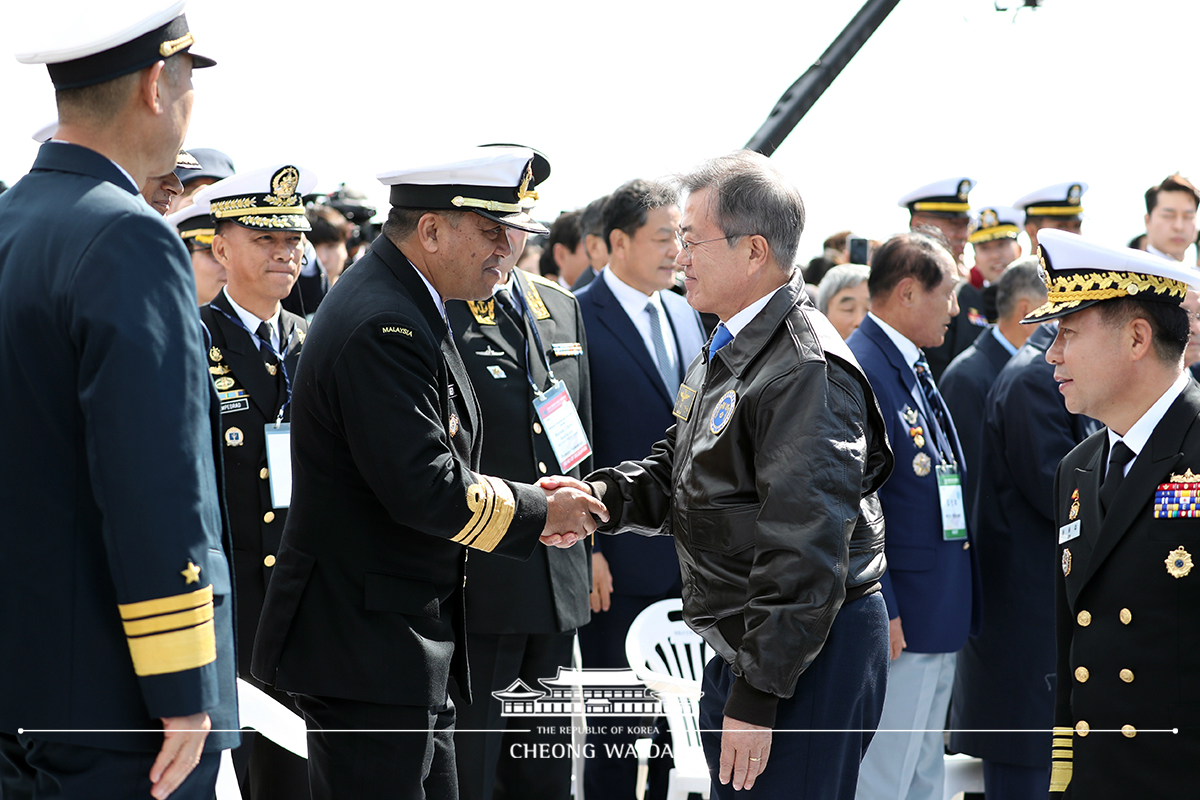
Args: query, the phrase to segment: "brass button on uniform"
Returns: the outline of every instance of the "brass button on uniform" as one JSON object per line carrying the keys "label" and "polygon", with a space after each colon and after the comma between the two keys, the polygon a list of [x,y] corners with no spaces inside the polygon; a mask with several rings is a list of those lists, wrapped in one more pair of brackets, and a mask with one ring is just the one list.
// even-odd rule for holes
{"label": "brass button on uniform", "polygon": [[1122,681],[1128,683],[1132,683],[1134,680],[1134,675],[1132,671],[1126,668],[1127,669],[1120,669],[1119,676]]}
{"label": "brass button on uniform", "polygon": [[1087,736],[1090,731],[1090,727],[1087,722],[1082,720],[1076,723],[1075,730],[1076,734],[1082,737]]}
{"label": "brass button on uniform", "polygon": [[267,511],[263,517],[263,521],[269,524],[275,519],[275,515],[273,511]]}
{"label": "brass button on uniform", "polygon": [[1091,614],[1086,610],[1081,610],[1077,616],[1077,622],[1081,627],[1085,627],[1089,626],[1092,620]]}
{"label": "brass button on uniform", "polygon": [[545,474],[547,472],[547,468],[545,462],[539,462],[538,467],[541,473]]}
{"label": "brass button on uniform", "polygon": [[269,473],[268,468],[265,467],[261,469],[259,474],[261,479],[265,480],[269,477]]}
{"label": "brass button on uniform", "polygon": [[1082,683],[1087,681],[1090,676],[1089,670],[1082,666],[1076,668],[1074,675],[1077,681]]}
{"label": "brass button on uniform", "polygon": [[968,550],[970,547],[970,543],[968,542],[964,542],[963,545],[963,550]]}
{"label": "brass button on uniform", "polygon": [[276,556],[272,554],[269,554],[265,557],[263,562],[265,566],[269,568],[274,566],[276,562]]}
{"label": "brass button on uniform", "polygon": [[539,422],[533,422],[533,432],[536,434],[542,434],[542,427]]}
{"label": "brass button on uniform", "polygon": [[1128,738],[1133,738],[1136,736],[1137,732],[1135,727],[1131,725],[1123,725],[1121,729],[1124,736]]}
{"label": "brass button on uniform", "polygon": [[1127,625],[1131,623],[1132,619],[1132,615],[1131,611],[1127,608],[1122,608],[1119,613],[1119,617],[1122,624]]}

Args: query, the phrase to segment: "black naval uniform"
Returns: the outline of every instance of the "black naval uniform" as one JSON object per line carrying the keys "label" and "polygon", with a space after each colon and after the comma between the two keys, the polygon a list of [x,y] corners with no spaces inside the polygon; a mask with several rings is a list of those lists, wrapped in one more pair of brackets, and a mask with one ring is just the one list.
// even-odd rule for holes
{"label": "black naval uniform", "polygon": [[1200,467],[1200,386],[1191,380],[1180,396],[1170,405],[1103,512],[1099,497],[1110,455],[1107,429],[1094,434],[1063,458],[1055,481],[1055,515],[1058,534],[1057,595],[1057,674],[1052,789],[1069,776],[1065,798],[1193,797],[1197,789],[1193,768],[1200,749],[1200,572],[1192,563],[1200,554],[1200,518],[1156,518],[1156,492],[1161,488],[1194,492]]}
{"label": "black naval uniform", "polygon": [[[9,422],[0,467],[0,770],[0,793],[8,800],[33,794],[33,767],[48,772],[66,797],[150,796],[149,769],[163,743],[159,719],[208,712],[213,730],[205,739],[203,761],[172,797],[211,797],[220,750],[238,744],[229,536],[219,492],[219,453],[215,452],[216,401],[204,364],[191,264],[181,238],[138,196],[137,188],[110,160],[80,145],[44,143],[30,173],[0,198],[0,408]],[[117,729],[111,733],[85,733],[81,729]]]}
{"label": "black naval uniform", "polygon": [[[963,281],[956,290],[959,313],[951,319],[942,344],[932,348],[924,348],[925,355],[935,379],[940,386],[942,375],[950,363],[970,346],[990,322],[994,322],[996,318],[987,316],[985,296],[986,289],[982,290],[977,288],[968,281]],[[991,293],[994,299],[994,288]]]}
{"label": "black naval uniform", "polygon": [[[293,385],[292,427],[293,499],[260,622],[252,664],[253,674],[281,690],[295,693],[309,727],[309,771],[314,798],[456,796],[452,746],[454,710],[446,694],[450,675],[467,687],[463,587],[467,546],[524,560],[536,549],[548,507],[543,491],[479,474],[481,416],[471,383],[436,302],[417,270],[386,236],[380,236],[367,254],[333,286],[312,326]],[[418,729],[422,733],[323,733],[324,729]]]}
{"label": "black naval uniform", "polygon": [[[540,743],[569,744],[570,733],[502,733],[501,703],[490,692],[508,689],[518,678],[535,690],[543,690],[537,680],[555,678],[559,667],[570,667],[575,629],[589,622],[590,549],[581,541],[569,549],[539,547],[528,561],[520,562],[487,553],[471,553],[467,563],[466,605],[473,705],[458,708],[458,728],[494,731],[487,734],[456,733],[455,743],[460,795],[464,800],[537,797],[547,800],[570,797],[571,759],[510,758],[510,750]],[[524,300],[495,299],[478,303],[450,301],[447,310],[458,348],[482,408],[485,434],[480,466],[484,473],[532,483],[547,474],[563,474],[578,478],[589,469],[591,457],[569,471],[561,468],[533,405],[534,394],[530,379],[542,390],[549,388],[547,363],[568,391],[590,441],[591,433],[590,381],[582,317],[573,295],[545,279],[514,269],[512,273]],[[570,726],[570,718],[538,719],[538,725]],[[536,325],[542,348],[533,333],[530,325]],[[515,727],[530,728],[527,717]]]}
{"label": "black naval uniform", "polygon": [[[273,355],[264,355],[259,340],[244,328],[224,289],[199,314],[209,334],[208,366],[220,398],[220,439],[225,469],[225,493],[233,539],[234,572],[238,595],[237,624],[239,640],[243,643],[238,654],[238,674],[266,691],[287,708],[295,709],[288,695],[272,691],[251,676],[250,667],[252,647],[288,510],[273,507],[266,451],[265,425],[289,421],[288,376],[294,376],[308,325],[304,319],[283,309],[279,319],[281,348],[285,367],[281,371]],[[247,736],[244,745],[233,753],[245,797],[290,797],[307,793],[307,768],[303,760],[262,736]]]}

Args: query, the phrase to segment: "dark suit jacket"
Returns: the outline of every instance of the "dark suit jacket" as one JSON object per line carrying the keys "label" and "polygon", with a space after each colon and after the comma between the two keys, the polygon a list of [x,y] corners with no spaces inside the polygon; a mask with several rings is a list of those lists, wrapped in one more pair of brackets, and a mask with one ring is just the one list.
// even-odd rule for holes
{"label": "dark suit jacket", "polygon": [[[897,466],[879,494],[886,522],[885,552],[889,568],[881,580],[891,619],[900,616],[909,651],[918,653],[957,652],[977,623],[979,611],[977,575],[968,542],[943,540],[940,500],[936,472],[932,467],[940,462],[933,424],[913,394],[917,376],[881,327],[869,315],[846,342],[870,380],[884,417]],[[903,414],[916,412],[915,426],[924,430],[924,445],[918,449]],[[954,429],[947,432],[958,465],[963,465],[962,451]],[[913,467],[919,454],[929,459],[931,467],[923,477]]]}
{"label": "dark suit jacket", "polygon": [[926,358],[936,381],[940,384],[941,378],[951,361],[967,349],[987,326],[989,321],[986,312],[986,305],[983,292],[968,282],[961,282],[956,290],[959,308],[959,313],[951,319],[942,345],[925,350]]}
{"label": "dark suit jacket", "polygon": [[[1182,797],[1195,795],[1195,777],[1180,765],[1192,763],[1200,749],[1200,628],[1195,621],[1200,602],[1200,572],[1192,564],[1200,552],[1200,520],[1193,518],[1155,518],[1156,486],[1178,481],[1173,475],[1200,470],[1200,388],[1193,380],[1167,411],[1120,485],[1106,515],[1101,510],[1098,496],[1108,456],[1107,430],[1099,431],[1064,457],[1056,476],[1054,502],[1058,538],[1056,570],[1057,693],[1053,725],[1075,730],[1083,722],[1093,731],[1089,736],[1071,735],[1073,756],[1067,761],[1055,757],[1055,770],[1074,761],[1067,797]],[[1064,541],[1064,527],[1078,521],[1080,535]],[[1126,734],[1097,732],[1124,729]]]}
{"label": "dark suit jacket", "polygon": [[[584,474],[591,458],[567,472],[560,467],[533,405],[534,395],[526,369],[527,360],[535,383],[544,390],[549,387],[546,362],[566,387],[591,441],[591,389],[583,321],[573,295],[556,284],[514,269],[514,275],[526,297],[536,296],[549,316],[543,320],[526,316],[519,330],[492,300],[472,304],[454,299],[446,304],[456,343],[481,406],[485,433],[480,465],[483,473],[531,483],[548,474],[564,474],[577,478]],[[467,563],[467,630],[473,633],[543,633],[568,631],[587,623],[589,617],[590,559],[585,541],[566,549],[539,546],[528,560],[522,562],[488,553],[472,553]],[[529,326],[536,324],[545,353],[538,355],[538,343]],[[565,345],[579,346],[578,353]]]}
{"label": "dark suit jacket", "polygon": [[971,519],[982,584],[983,618],[979,635],[970,637],[959,655],[950,716],[952,749],[987,759],[1045,769],[1050,763],[1050,736],[1046,733],[981,733],[977,730],[1048,730],[1051,726],[1054,689],[1054,636],[1053,603],[1054,557],[1053,476],[1061,459],[1099,425],[1092,420],[1068,412],[1045,354],[1054,339],[1056,327],[1041,325],[1001,370],[987,398],[981,436],[982,462]]}
{"label": "dark suit jacket", "polygon": [[[642,460],[673,423],[674,396],[667,390],[640,333],[604,280],[597,280],[576,294],[587,330],[593,399],[594,464],[597,468],[613,466],[627,460]],[[667,590],[680,577],[674,543],[669,537],[596,537],[595,549],[607,558],[617,593],[651,597]],[[699,317],[684,299],[666,290],[659,293],[669,318],[681,365],[686,369],[705,344]]]}
{"label": "dark suit jacket", "polygon": [[[51,142],[41,147],[32,171],[0,198],[0,408],[9,422],[0,469],[0,652],[0,729],[154,729],[159,718],[209,712],[214,729],[237,729],[232,590],[214,444],[215,398],[205,365],[190,259],[177,233],[151,209],[113,163],[85,147]],[[38,736],[111,749],[158,751],[162,734],[122,734],[45,733]],[[236,745],[238,733],[211,733],[205,742],[208,751]]]}
{"label": "dark suit jacket", "polygon": [[[239,640],[245,644],[239,651],[238,672],[244,679],[250,679],[250,663],[254,636],[286,520],[287,508],[274,508],[271,497],[264,426],[274,423],[288,396],[284,375],[269,375],[256,338],[251,336],[242,326],[223,289],[199,314],[210,334],[209,367],[221,400],[220,439],[225,469],[225,492],[233,539],[234,572],[238,595],[237,621]],[[294,377],[307,326],[304,319],[284,310],[280,316],[287,374]],[[283,422],[290,421],[290,407],[285,409]]]}
{"label": "dark suit jacket", "polygon": [[967,469],[964,491],[964,499],[968,512],[973,506],[973,501],[981,472],[981,462],[984,457],[982,446],[982,433],[985,407],[989,390],[1001,370],[1011,357],[1009,351],[992,335],[990,327],[953,361],[938,382],[939,389],[953,417],[959,436]]}
{"label": "dark suit jacket", "polygon": [[419,273],[388,238],[380,236],[367,256],[334,285],[308,335],[292,390],[293,499],[261,619],[252,665],[254,675],[283,691],[387,704],[434,706],[444,702],[451,669],[461,687],[469,687],[463,638],[463,592],[465,546],[528,559],[544,526],[547,504],[542,490],[479,475],[481,419],[471,383],[443,319]]}

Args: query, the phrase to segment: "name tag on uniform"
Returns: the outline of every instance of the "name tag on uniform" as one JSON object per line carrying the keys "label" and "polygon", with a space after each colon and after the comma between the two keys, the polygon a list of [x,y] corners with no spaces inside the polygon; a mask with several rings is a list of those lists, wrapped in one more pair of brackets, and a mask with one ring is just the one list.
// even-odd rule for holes
{"label": "name tag on uniform", "polygon": [[265,427],[269,482],[273,507],[278,508],[285,508],[289,506],[292,489],[292,467],[290,457],[290,423],[282,423],[277,426],[273,423],[268,423]]}
{"label": "name tag on uniform", "polygon": [[551,389],[539,398],[535,397],[534,406],[560,466],[564,472],[569,471],[590,455],[592,451],[576,409],[563,382],[555,381]]}
{"label": "name tag on uniform", "polygon": [[1058,544],[1062,544],[1081,536],[1081,524],[1079,519],[1069,524],[1061,527],[1059,530]]}
{"label": "name tag on uniform", "polygon": [[940,501],[944,541],[954,541],[967,539],[964,504],[962,492],[961,479],[954,465],[937,465],[936,470]]}

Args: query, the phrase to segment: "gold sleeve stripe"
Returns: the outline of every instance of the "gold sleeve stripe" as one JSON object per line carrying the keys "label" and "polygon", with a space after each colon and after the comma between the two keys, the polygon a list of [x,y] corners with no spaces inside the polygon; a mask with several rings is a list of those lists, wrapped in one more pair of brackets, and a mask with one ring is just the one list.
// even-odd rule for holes
{"label": "gold sleeve stripe", "polygon": [[118,607],[123,620],[130,620],[159,615],[172,613],[201,606],[205,604],[211,604],[213,600],[213,593],[211,583],[208,587],[188,593],[167,597],[126,604],[120,604]]}
{"label": "gold sleeve stripe", "polygon": [[471,519],[452,540],[473,548],[491,552],[504,537],[515,513],[515,501],[510,488],[503,481],[487,476],[475,474],[478,482],[468,488],[466,497],[467,503],[473,514]]}
{"label": "gold sleeve stripe", "polygon": [[126,635],[132,637],[153,634],[195,626],[213,619],[214,613],[214,603],[210,602],[201,607],[171,614],[132,621],[124,621],[123,624]]}
{"label": "gold sleeve stripe", "polygon": [[1062,759],[1071,760],[1073,756],[1073,750],[1069,749],[1052,749],[1052,758],[1057,759]]}
{"label": "gold sleeve stripe", "polygon": [[1064,792],[1069,785],[1072,775],[1072,764],[1068,761],[1056,761],[1052,763],[1052,768],[1049,792]]}
{"label": "gold sleeve stripe", "polygon": [[201,667],[216,660],[215,627],[213,620],[195,627],[128,640],[135,672],[139,676],[145,676],[180,672]]}

